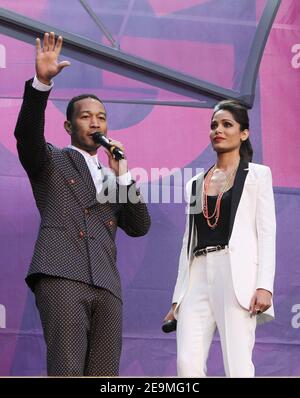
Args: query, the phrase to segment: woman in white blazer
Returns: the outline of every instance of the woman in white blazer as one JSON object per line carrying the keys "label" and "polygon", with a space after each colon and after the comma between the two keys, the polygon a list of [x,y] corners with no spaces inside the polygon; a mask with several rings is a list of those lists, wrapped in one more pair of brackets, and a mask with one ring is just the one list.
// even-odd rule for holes
{"label": "woman in white blazer", "polygon": [[275,239],[276,229],[274,200],[271,171],[267,166],[251,163],[253,150],[249,139],[249,121],[247,109],[237,101],[227,100],[219,103],[215,108],[212,115],[210,137],[213,148],[217,155],[216,164],[205,173],[200,173],[187,183],[188,206],[186,228],[179,263],[178,277],[174,291],[171,309],[165,319],[165,323],[177,318],[177,368],[179,376],[201,377],[206,375],[206,363],[215,328],[219,331],[226,377],[253,377],[255,372],[252,360],[256,324],[271,320],[274,316],[272,300],[275,265]]}

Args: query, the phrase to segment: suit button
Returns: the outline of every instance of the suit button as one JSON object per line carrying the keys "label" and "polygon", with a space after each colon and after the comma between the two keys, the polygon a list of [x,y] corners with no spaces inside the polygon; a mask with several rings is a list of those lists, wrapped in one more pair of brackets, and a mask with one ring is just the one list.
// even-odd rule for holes
{"label": "suit button", "polygon": [[84,232],[82,231],[79,232],[79,237],[82,239],[84,236]]}
{"label": "suit button", "polygon": [[87,216],[90,212],[89,209],[85,209],[84,212]]}
{"label": "suit button", "polygon": [[113,222],[115,221],[111,220],[108,222],[109,226],[111,226],[115,223]]}
{"label": "suit button", "polygon": [[75,180],[74,179],[70,179],[69,182],[71,185],[75,183]]}

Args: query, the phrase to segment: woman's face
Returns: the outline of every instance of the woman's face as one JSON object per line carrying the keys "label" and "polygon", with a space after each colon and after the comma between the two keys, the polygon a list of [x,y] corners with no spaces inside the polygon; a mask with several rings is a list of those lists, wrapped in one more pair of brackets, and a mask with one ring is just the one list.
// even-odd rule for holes
{"label": "woman's face", "polygon": [[225,110],[218,110],[214,115],[211,122],[211,126],[210,137],[213,149],[218,153],[237,151],[239,151],[240,146],[242,141],[246,140],[249,136],[249,132],[247,129],[242,131],[239,123],[235,121],[234,117],[229,111]]}

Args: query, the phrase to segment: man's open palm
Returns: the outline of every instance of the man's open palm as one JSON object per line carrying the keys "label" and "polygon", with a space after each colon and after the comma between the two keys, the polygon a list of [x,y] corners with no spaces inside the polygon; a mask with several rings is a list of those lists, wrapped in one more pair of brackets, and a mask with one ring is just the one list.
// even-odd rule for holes
{"label": "man's open palm", "polygon": [[58,74],[65,67],[70,65],[70,61],[63,61],[58,64],[58,58],[61,51],[63,39],[60,35],[55,42],[55,36],[54,32],[44,33],[43,46],[41,46],[41,42],[39,38],[36,39],[36,74],[39,81],[45,84],[50,84],[52,78]]}

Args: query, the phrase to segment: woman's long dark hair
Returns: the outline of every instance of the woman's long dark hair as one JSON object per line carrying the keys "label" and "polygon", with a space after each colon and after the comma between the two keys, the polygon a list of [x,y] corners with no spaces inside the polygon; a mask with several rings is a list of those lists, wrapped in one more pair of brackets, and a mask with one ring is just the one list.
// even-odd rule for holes
{"label": "woman's long dark hair", "polygon": [[[231,113],[235,121],[240,124],[241,131],[246,130],[244,129],[249,129],[249,120],[247,108],[239,102],[235,100],[223,100],[216,105],[213,112],[212,118],[214,117],[215,113],[221,110],[227,111]],[[253,153],[253,149],[249,138],[241,143],[240,150],[240,157],[248,162],[252,162]]]}

